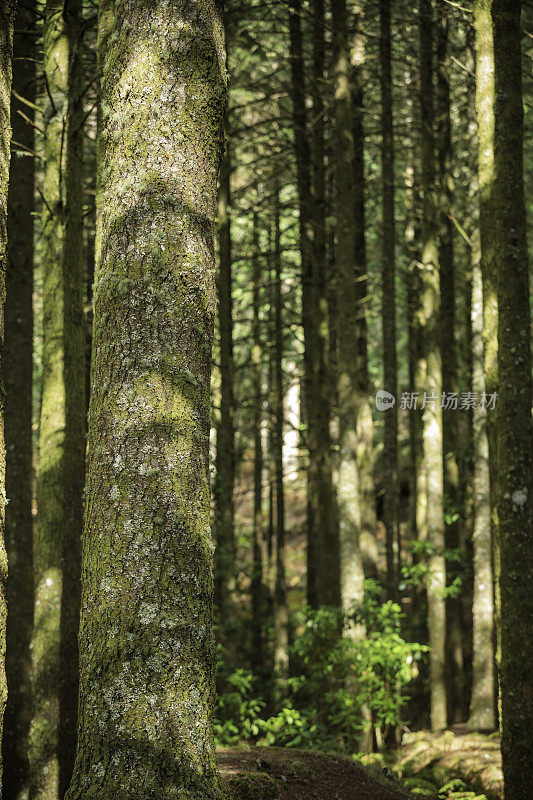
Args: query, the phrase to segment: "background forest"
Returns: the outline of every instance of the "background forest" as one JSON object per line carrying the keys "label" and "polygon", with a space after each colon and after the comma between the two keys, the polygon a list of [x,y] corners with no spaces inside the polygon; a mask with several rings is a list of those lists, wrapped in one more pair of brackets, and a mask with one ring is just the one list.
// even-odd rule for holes
{"label": "background forest", "polygon": [[2,751],[4,800],[176,798],[180,800],[262,799],[391,800],[419,796],[473,800],[533,799],[533,467],[530,274],[527,244],[533,212],[533,3],[513,0],[270,0],[228,0],[224,12],[214,0],[33,0],[0,0],[1,265],[4,270],[5,502],[2,615],[6,672],[0,682],[5,709]]}

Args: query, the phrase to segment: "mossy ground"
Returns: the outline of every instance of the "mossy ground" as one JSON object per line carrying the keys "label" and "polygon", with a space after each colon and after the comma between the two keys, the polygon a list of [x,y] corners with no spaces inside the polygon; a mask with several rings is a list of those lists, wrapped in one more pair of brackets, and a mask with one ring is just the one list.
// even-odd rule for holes
{"label": "mossy ground", "polygon": [[288,749],[256,747],[248,750],[235,748],[219,751],[218,761],[223,783],[230,800],[414,800],[414,796],[401,787],[399,783],[389,782],[376,771],[364,767],[352,759],[334,754]]}

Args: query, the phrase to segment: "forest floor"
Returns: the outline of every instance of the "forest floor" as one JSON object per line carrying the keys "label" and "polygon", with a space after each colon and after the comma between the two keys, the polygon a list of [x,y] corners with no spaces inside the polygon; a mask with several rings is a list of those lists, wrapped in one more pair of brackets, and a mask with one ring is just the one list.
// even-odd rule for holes
{"label": "forest floor", "polygon": [[459,778],[475,791],[485,794],[488,800],[503,800],[503,779],[499,735],[495,733],[489,734],[471,733],[458,726],[454,731],[446,731],[441,734],[433,734],[427,731],[421,731],[404,735],[402,745],[396,759],[393,769],[404,777],[409,776],[425,779],[440,787],[452,778]]}
{"label": "forest floor", "polygon": [[[438,794],[439,788],[457,779],[463,782],[465,792],[449,793],[452,798],[471,798],[479,792],[488,800],[503,800],[503,784],[499,737],[495,734],[485,735],[458,730],[440,734],[433,734],[427,731],[406,734],[401,748],[394,753],[363,756],[364,766],[356,760],[340,755],[315,751],[286,748],[261,747],[224,749],[217,754],[223,783],[231,800],[410,800],[443,797],[448,793]],[[385,776],[385,771],[397,777],[390,780]],[[410,794],[406,786],[415,793]]]}
{"label": "forest floor", "polygon": [[387,781],[377,770],[364,767],[356,761],[344,756],[314,751],[265,747],[255,747],[248,750],[235,748],[219,751],[218,760],[223,782],[231,800],[414,800],[414,796],[395,782]]}

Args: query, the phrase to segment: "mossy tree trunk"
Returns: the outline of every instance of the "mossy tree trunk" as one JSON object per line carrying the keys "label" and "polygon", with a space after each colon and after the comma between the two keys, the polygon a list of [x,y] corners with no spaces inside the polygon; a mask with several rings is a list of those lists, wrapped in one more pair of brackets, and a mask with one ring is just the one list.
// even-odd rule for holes
{"label": "mossy tree trunk", "polygon": [[307,425],[306,440],[309,456],[308,479],[308,547],[307,593],[309,605],[316,608],[321,605],[338,605],[340,593],[338,523],[332,473],[330,438],[330,391],[327,358],[328,319],[327,312],[327,292],[320,282],[314,241],[313,220],[313,197],[311,179],[311,155],[308,130],[301,28],[301,0],[289,0],[289,21],[292,107],[299,205],[299,225],[302,278],[302,311],[305,346],[304,363],[304,406]]}
{"label": "mossy tree trunk", "polygon": [[74,0],[66,5],[59,0],[47,0],[44,21],[44,50],[47,93],[44,114],[44,138],[45,166],[42,192],[44,199],[42,226],[43,250],[43,376],[40,426],[38,491],[39,517],[35,548],[36,593],[35,598],[35,624],[32,645],[33,667],[33,712],[30,736],[30,797],[63,798],[71,777],[75,751],[78,686],[77,632],[78,628],[80,565],[79,543],[81,538],[85,448],[85,371],[82,367],[85,359],[84,280],[82,249],[83,158],[81,46],[81,1]]}
{"label": "mossy tree trunk", "polygon": [[212,542],[210,528],[209,456],[210,364],[215,303],[214,230],[217,176],[226,93],[221,8],[211,0],[117,3],[106,0],[100,3],[98,56],[101,79],[101,126],[98,142],[98,231],[85,522],[83,542],[80,642],[80,700],[78,752],[68,800],[115,800],[161,798],[209,800],[222,797],[214,756],[212,724],[215,658],[212,624]]}
{"label": "mossy tree trunk", "polygon": [[506,800],[515,800],[533,796],[533,738],[531,734],[531,720],[533,715],[533,597],[530,578],[533,573],[533,431],[531,411],[532,398],[528,253],[527,249],[523,167],[523,118],[521,52],[521,3],[517,0],[493,0],[491,8],[494,52],[494,253],[493,258],[498,300],[498,450],[499,480],[498,511],[501,565],[501,649],[502,741],[503,768]]}
{"label": "mossy tree trunk", "polygon": [[19,5],[15,21],[13,89],[20,99],[13,94],[11,99],[12,151],[8,200],[8,240],[6,293],[9,298],[5,315],[5,376],[6,398],[5,418],[6,452],[6,492],[9,502],[6,511],[6,544],[9,566],[7,589],[8,602],[6,668],[9,691],[4,724],[3,755],[5,766],[3,777],[3,796],[18,800],[27,795],[29,774],[28,737],[31,714],[31,644],[34,609],[33,580],[32,466],[32,404],[33,292],[34,222],[34,135],[36,59],[36,6],[31,3]]}
{"label": "mossy tree trunk", "polygon": [[[5,669],[6,639],[6,595],[7,561],[5,546],[5,450],[4,427],[4,332],[5,282],[7,259],[7,212],[11,135],[10,112],[10,104],[12,73],[12,56],[14,19],[17,5],[13,0],[3,0],[0,4],[0,737],[3,731],[3,721],[7,695],[7,689]],[[2,760],[0,756],[0,782],[2,779]]]}
{"label": "mossy tree trunk", "polygon": [[[394,162],[394,140],[392,106],[391,25],[391,0],[380,0],[380,29],[381,99],[382,103],[381,120],[382,201],[383,207],[382,258],[382,308],[384,389],[397,399],[397,355],[396,350],[395,231]],[[400,576],[399,513],[398,458],[398,408],[396,399],[395,405],[384,413],[384,520],[386,531],[387,587],[389,599],[397,599]]]}
{"label": "mossy tree trunk", "polygon": [[420,283],[416,320],[422,343],[418,372],[418,390],[422,401],[423,461],[419,466],[425,477],[425,518],[422,533],[427,537],[428,553],[427,559],[428,571],[426,586],[428,605],[428,630],[431,649],[430,660],[431,688],[431,725],[433,730],[444,729],[447,723],[445,660],[446,625],[444,595],[446,580],[443,502],[443,450],[441,397],[442,387],[440,338],[439,259],[437,240],[437,213],[435,191],[435,163],[433,69],[433,28],[431,0],[419,0],[419,59],[420,81],[421,169],[423,199],[422,248]]}

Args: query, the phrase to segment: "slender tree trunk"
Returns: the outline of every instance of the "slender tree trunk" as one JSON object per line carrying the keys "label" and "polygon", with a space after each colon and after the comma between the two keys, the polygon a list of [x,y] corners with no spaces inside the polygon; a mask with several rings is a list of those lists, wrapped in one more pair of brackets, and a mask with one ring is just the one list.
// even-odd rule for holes
{"label": "slender tree trunk", "polygon": [[[12,72],[12,56],[14,19],[17,5],[13,0],[4,0],[0,7],[0,188],[0,735],[2,734],[4,713],[7,696],[7,689],[5,669],[6,639],[6,619],[7,613],[6,600],[7,558],[5,547],[5,483],[4,392],[4,333],[5,281],[7,261],[7,211],[11,136],[10,103]],[[2,761],[0,757],[0,781],[2,778]]]}
{"label": "slender tree trunk", "polygon": [[274,437],[275,453],[276,515],[276,575],[275,598],[274,639],[274,661],[278,703],[285,696],[289,662],[288,652],[289,642],[289,627],[285,565],[285,506],[283,456],[284,409],[283,363],[283,307],[281,241],[279,195],[279,187],[276,182],[275,191],[275,210],[274,253],[275,275],[274,281],[275,329],[274,343],[275,351],[275,433]]}
{"label": "slender tree trunk", "polygon": [[[446,356],[442,361],[442,388],[444,393],[458,393],[456,339],[456,283],[453,240],[454,228],[451,218],[453,190],[451,125],[450,110],[450,59],[448,47],[449,10],[442,3],[438,8],[437,37],[437,54],[438,76],[437,82],[438,164],[440,185],[439,200],[439,246],[441,325],[441,347]],[[462,639],[461,599],[449,596],[446,600],[447,676],[448,714],[452,722],[462,722],[464,706],[464,688],[463,683],[464,665]],[[459,520],[453,519],[459,508],[459,483],[457,410],[442,410],[445,508],[449,514],[445,529],[445,547],[454,550],[459,549]],[[447,565],[447,583],[451,584],[456,576],[455,562],[451,561]]]}
{"label": "slender tree trunk", "polygon": [[[382,306],[384,389],[397,399],[396,309],[395,272],[394,147],[392,104],[391,31],[391,0],[380,0],[380,22],[381,26],[380,47],[382,112],[381,118],[382,134],[381,148],[382,166],[383,240],[382,245]],[[388,595],[390,599],[397,599],[400,573],[398,463],[398,413],[397,402],[386,411],[384,417],[384,519],[386,531],[387,577]],[[394,552],[395,548],[397,552],[395,564]]]}
{"label": "slender tree trunk", "polygon": [[[27,795],[29,775],[28,736],[31,717],[31,644],[34,607],[33,582],[32,457],[33,258],[34,254],[33,222],[34,200],[34,108],[13,96],[11,102],[11,116],[13,143],[8,200],[8,240],[6,293],[9,298],[5,314],[5,374],[6,494],[10,502],[6,509],[6,543],[9,566],[7,589],[8,602],[6,672],[9,691],[4,725],[3,748],[4,771],[3,780],[3,796],[18,800]],[[30,103],[35,103],[36,55],[36,4],[19,5],[15,21],[13,91]],[[20,111],[30,120],[25,120]]]}
{"label": "slender tree trunk", "polygon": [[262,356],[260,310],[261,272],[258,212],[254,210],[253,219],[253,308],[252,355],[254,414],[253,432],[254,448],[254,491],[252,548],[253,552],[251,590],[252,616],[252,663],[256,672],[263,667],[262,628],[262,593],[263,579],[262,544],[264,522],[263,513],[263,458],[262,435],[263,410],[262,395]]}
{"label": "slender tree trunk", "polygon": [[97,233],[97,277],[94,300],[94,329],[87,476],[80,639],[80,703],[78,752],[68,799],[116,800],[159,798],[219,800],[221,793],[214,756],[212,726],[215,657],[212,627],[212,543],[209,522],[209,413],[211,345],[215,307],[214,250],[213,244],[217,173],[225,102],[225,63],[220,9],[212,2],[133,2],[116,6],[113,0],[102,0],[99,12],[99,69],[101,76],[102,120],[98,143],[99,227]]}
{"label": "slender tree trunk", "polygon": [[533,432],[531,409],[532,398],[528,253],[527,249],[523,167],[523,120],[521,54],[521,3],[517,0],[493,0],[491,8],[494,51],[494,263],[498,296],[498,373],[499,377],[498,426],[499,487],[498,510],[501,563],[501,632],[502,754],[506,800],[517,800],[533,796],[533,738],[531,734],[531,720],[533,715],[533,597],[530,578],[533,573]]}
{"label": "slender tree trunk", "polygon": [[[489,456],[487,433],[487,410],[479,402],[473,411],[474,481],[474,501],[475,517],[473,533],[474,564],[473,605],[472,613],[473,621],[472,687],[469,726],[475,729],[493,729],[495,725],[494,700],[495,696],[493,637],[494,633],[493,610],[493,591]],[[480,258],[479,235],[474,240],[472,288],[472,352],[473,356],[472,389],[481,398],[486,391],[484,369],[483,328],[483,293]]]}
{"label": "slender tree trunk", "polygon": [[327,315],[323,316],[324,307],[327,303],[326,292],[318,290],[316,254],[313,244],[313,198],[311,184],[311,159],[307,126],[306,102],[301,33],[301,0],[289,0],[290,59],[291,63],[291,87],[298,191],[300,212],[299,224],[302,270],[302,310],[305,345],[304,366],[305,372],[304,395],[309,455],[308,488],[308,601],[311,606],[338,605],[340,594],[338,527],[335,494],[332,479],[330,436],[330,397],[327,358]]}
{"label": "slender tree trunk", "polygon": [[85,445],[85,371],[80,368],[85,358],[84,273],[82,256],[83,158],[81,47],[81,2],[76,0],[66,6],[59,0],[48,0],[45,10],[44,31],[45,77],[47,88],[47,102],[44,113],[45,133],[45,169],[43,183],[43,379],[40,430],[38,491],[39,517],[35,551],[36,583],[34,636],[32,644],[34,689],[33,694],[34,707],[30,738],[30,797],[62,798],[69,785],[75,753],[78,686],[78,662],[77,637],[79,610],[80,554]]}
{"label": "slender tree trunk", "polygon": [[[481,244],[481,264],[483,283],[483,329],[485,380],[486,392],[491,395],[498,390],[497,336],[498,324],[498,312],[494,257],[493,229],[494,225],[492,198],[494,175],[494,57],[492,23],[490,9],[492,0],[476,0],[473,8],[474,16],[476,64],[476,110],[478,133],[478,173],[480,210],[479,221]],[[496,656],[498,667],[501,659],[501,640],[499,574],[500,568],[497,503],[498,499],[498,464],[496,414],[487,416],[487,431],[489,451],[490,491],[494,584],[494,604],[497,647]]]}
{"label": "slender tree trunk", "polygon": [[442,387],[439,316],[439,256],[437,244],[435,186],[435,159],[432,63],[433,47],[432,0],[419,0],[419,44],[422,183],[424,206],[422,229],[422,257],[421,282],[417,318],[423,349],[418,374],[420,396],[422,401],[423,459],[420,469],[426,473],[426,511],[425,528],[427,532],[428,558],[428,574],[426,585],[428,604],[428,630],[431,649],[430,660],[431,686],[431,725],[433,730],[444,729],[447,723],[445,661],[446,620],[443,596],[446,583],[446,571],[444,555],[443,480],[441,395]]}
{"label": "slender tree trunk", "polygon": [[356,421],[358,417],[359,373],[358,343],[356,318],[357,300],[354,277],[355,259],[353,168],[353,124],[350,85],[345,0],[333,0],[332,5],[334,87],[335,97],[335,207],[336,225],[335,258],[337,297],[338,393],[339,425],[339,465],[338,488],[341,565],[341,587],[342,605],[347,611],[362,600],[364,578],[360,539],[362,524],[359,485]]}
{"label": "slender tree trunk", "polygon": [[[216,474],[214,490],[216,507],[215,530],[217,543],[215,567],[215,605],[222,628],[226,627],[231,617],[231,602],[234,591],[234,462],[234,375],[233,352],[232,269],[231,214],[230,180],[232,168],[228,122],[226,117],[226,145],[220,168],[217,221],[219,245],[219,267],[217,275],[218,314],[220,345],[220,419],[217,429],[216,462]],[[227,25],[226,27],[226,52],[229,59]]]}
{"label": "slender tree trunk", "polygon": [[368,300],[366,243],[364,154],[365,140],[363,121],[363,72],[365,60],[365,39],[363,29],[363,0],[350,0],[348,5],[349,15],[347,22],[354,28],[350,43],[351,63],[349,78],[351,85],[351,109],[353,129],[352,193],[355,277],[355,298],[356,358],[355,371],[357,376],[356,413],[356,449],[358,480],[358,492],[361,524],[360,537],[360,547],[365,575],[378,578],[378,562],[376,496],[374,477],[373,421],[369,395],[367,310]]}

